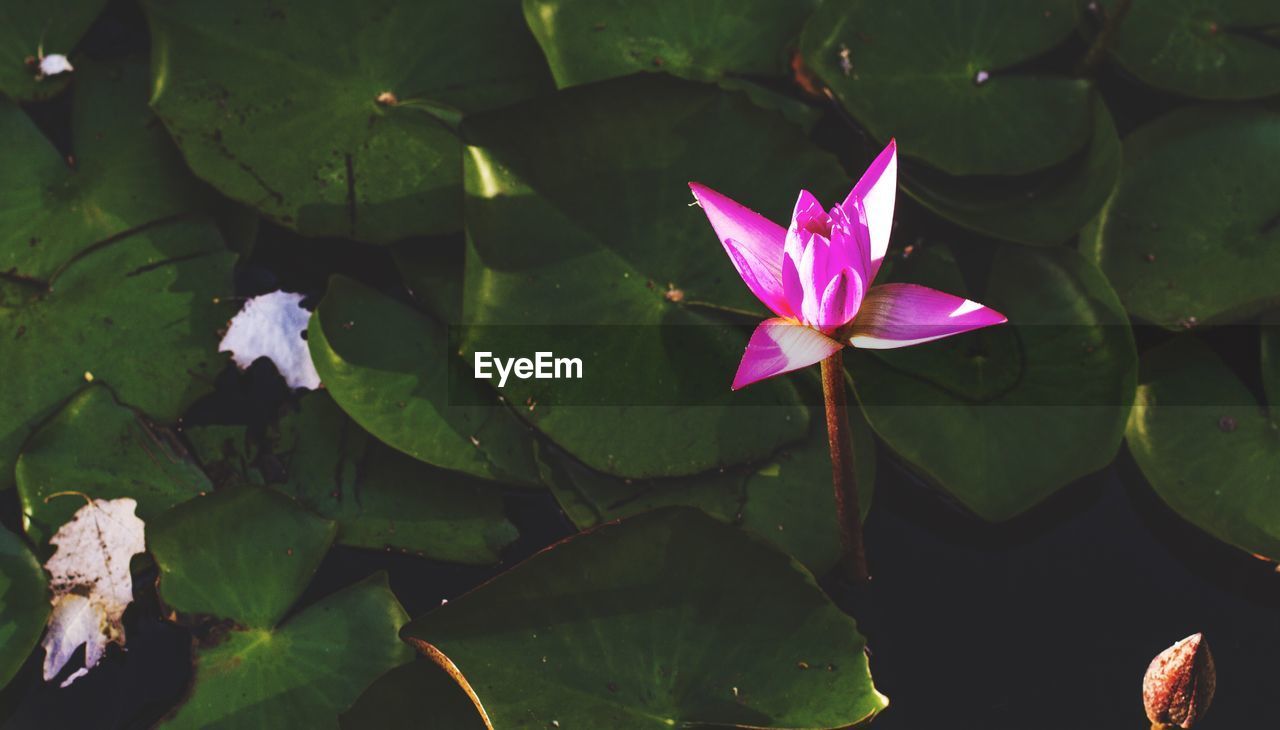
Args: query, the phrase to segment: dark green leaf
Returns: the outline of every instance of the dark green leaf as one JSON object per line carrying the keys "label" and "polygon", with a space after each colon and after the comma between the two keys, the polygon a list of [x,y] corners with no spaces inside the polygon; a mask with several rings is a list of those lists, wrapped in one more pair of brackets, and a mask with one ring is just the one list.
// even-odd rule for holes
{"label": "dark green leaf", "polygon": [[821,5],[805,26],[800,45],[805,61],[835,93],[839,101],[881,143],[895,136],[903,155],[924,161],[950,175],[1025,174],[1058,164],[1084,148],[1092,133],[1091,91],[1087,81],[1021,70],[1018,66],[1063,42],[1075,30],[1077,10],[1075,0],[893,0],[832,0]]}
{"label": "dark green leaf", "polygon": [[1138,130],[1125,139],[1123,172],[1115,193],[1082,238],[1082,249],[1104,270],[1130,314],[1171,329],[1229,321],[1256,314],[1280,299],[1280,207],[1275,192],[1280,186],[1280,113],[1244,108],[1193,108],[1178,110]]}
{"label": "dark green leaf", "polygon": [[[872,427],[900,456],[982,518],[993,521],[1007,520],[1029,509],[1066,484],[1109,463],[1119,447],[1135,388],[1136,354],[1132,334],[1118,301],[1099,271],[1068,249],[1031,250],[1004,246],[996,251],[986,291],[975,297],[1009,317],[1009,324],[910,348],[859,353],[849,359],[857,393]],[[903,279],[928,284],[905,266],[899,266]],[[958,295],[955,286],[941,286]]]}
{"label": "dark green leaf", "polygon": [[117,402],[108,388],[97,384],[83,389],[24,444],[16,469],[16,479],[29,537],[42,544],[84,504],[84,497],[108,500],[127,497],[137,500],[136,515],[147,523],[173,505],[212,490],[212,485],[172,431],[131,408]]}
{"label": "dark green leaf", "polygon": [[308,235],[343,235],[377,243],[459,228],[460,146],[452,128],[461,114],[500,106],[531,95],[548,85],[545,66],[513,0],[475,0],[463,3],[402,3],[386,0],[309,2],[248,0],[208,3],[201,0],[151,0],[145,3],[153,34],[153,106],[179,144],[195,172],[231,198],[256,206],[265,216]]}
{"label": "dark green leaf", "polygon": [[871,683],[863,640],[851,619],[829,602],[808,573],[783,554],[729,526],[688,508],[669,508],[605,525],[539,554],[491,582],[407,625],[402,633],[443,666],[457,668],[496,728],[543,728],[556,721],[562,727],[633,729],[711,725],[800,728],[837,728],[868,720],[887,704]]}
{"label": "dark green leaf", "polygon": [[392,669],[374,682],[351,708],[339,718],[342,730],[421,730],[426,727],[444,730],[491,730],[465,691],[441,668],[425,660],[418,660]]}
{"label": "dark green leaf", "polygon": [[818,5],[816,0],[738,0],[729,2],[664,0],[636,3],[625,0],[523,0],[525,16],[548,61],[557,83],[561,88],[646,71],[664,71],[695,80],[713,80],[726,75],[779,76],[787,70],[787,47],[793,43],[809,13]]}
{"label": "dark green leaf", "polygon": [[[1280,562],[1280,423],[1274,408],[1269,414],[1227,366],[1211,350],[1187,335],[1144,353],[1138,397],[1125,434],[1132,454],[1155,491],[1181,516],[1221,540]],[[1268,379],[1277,378],[1273,363]]]}
{"label": "dark green leaf", "polygon": [[[311,351],[318,373],[337,404],[361,426],[391,446],[431,464],[487,478],[530,483],[537,481],[531,433],[479,383],[463,383],[451,394],[448,374],[453,362],[444,328],[411,308],[340,275],[331,280],[328,291],[313,316],[308,332]],[[487,401],[486,405],[453,404],[450,397],[474,392],[476,401]]]}
{"label": "dark green leaf", "polygon": [[21,539],[4,527],[0,527],[0,687],[7,685],[28,657],[42,634],[50,609],[46,574]]}

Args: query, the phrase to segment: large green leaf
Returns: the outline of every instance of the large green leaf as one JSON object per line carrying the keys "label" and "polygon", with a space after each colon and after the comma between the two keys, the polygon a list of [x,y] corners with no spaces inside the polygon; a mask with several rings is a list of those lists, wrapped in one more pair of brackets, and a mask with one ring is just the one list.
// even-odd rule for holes
{"label": "large green leaf", "polygon": [[800,45],[805,61],[834,92],[841,103],[878,141],[896,137],[904,155],[925,161],[949,175],[1024,174],[1058,164],[1084,148],[1092,133],[1091,90],[1087,81],[1021,70],[1020,65],[1056,46],[1071,35],[1076,24],[1076,0],[893,0],[832,0],[821,5],[805,26]]}
{"label": "large green leaf", "polygon": [[338,542],[347,545],[372,549],[395,548],[443,561],[486,564],[498,561],[498,550],[516,538],[516,529],[506,520],[500,491],[491,484],[454,472],[435,468],[386,447],[350,420],[324,391],[305,396],[298,408],[287,414],[260,440],[251,438],[244,428],[204,427],[186,431],[204,465],[224,483],[270,484],[319,514],[339,523]]}
{"label": "large green leaf", "polygon": [[[337,404],[361,426],[392,447],[434,465],[492,479],[529,483],[538,481],[531,433],[481,384],[462,383],[454,393],[450,389],[450,369],[455,365],[444,328],[411,308],[350,279],[336,275],[312,318],[308,333],[310,348],[318,373]],[[468,393],[473,403],[454,403],[450,397],[461,399]]]}
{"label": "large green leaf", "polygon": [[1130,135],[1124,142],[1124,166],[1116,192],[1082,239],[1082,248],[1102,267],[1131,314],[1169,328],[1227,321],[1255,314],[1280,298],[1280,203],[1274,192],[1280,185],[1280,113],[1243,107],[1226,109],[1192,108],[1175,111]]}
{"label": "large green leaf", "polygon": [[349,707],[372,680],[412,656],[395,635],[407,618],[381,573],[335,593],[279,621],[299,597],[335,537],[336,524],[313,515],[271,489],[232,488],[179,505],[148,526],[148,544],[160,569],[160,596],[171,607],[184,614],[230,620],[230,626],[215,627],[196,647],[193,685],[188,696],[159,726],[166,728],[337,728],[337,715]]}
{"label": "large green leaf", "polygon": [[401,633],[446,668],[456,668],[495,728],[583,727],[624,730],[712,725],[764,728],[837,728],[865,721],[887,704],[871,683],[864,643],[852,620],[833,606],[807,573],[784,554],[694,509],[668,508],[609,524],[562,542],[472,592],[410,623]]}
{"label": "large green leaf", "polygon": [[524,0],[524,14],[546,57],[558,85],[562,88],[643,71],[664,71],[695,80],[713,80],[726,75],[779,76],[787,70],[786,49],[795,39],[817,0],[744,0],[687,2],[683,0],[662,0],[640,3],[623,0]]}
{"label": "large green leaf", "polygon": [[0,6],[0,95],[23,101],[45,99],[61,91],[72,76],[68,73],[38,79],[37,70],[27,59],[38,61],[41,53],[69,55],[106,4],[108,0],[42,0],[38,3],[19,0],[4,0]]}
{"label": "large green leaf", "polygon": [[443,730],[491,730],[467,694],[445,670],[425,660],[418,660],[392,669],[369,686],[352,708],[339,718],[342,730],[421,730],[425,728]]}
{"label": "large green leaf", "polygon": [[[1280,6],[1271,0],[1150,0],[1131,3],[1111,42],[1111,56],[1124,68],[1145,83],[1172,92],[1207,99],[1246,99],[1263,97],[1280,93]],[[1100,4],[1109,12],[1115,12],[1116,0],[1106,0]]]}
{"label": "large green leaf", "polygon": [[1093,218],[1112,192],[1121,167],[1121,144],[1112,117],[1100,97],[1094,100],[1093,134],[1083,156],[1051,170],[1034,175],[1003,178],[950,176],[916,166],[904,170],[904,190],[934,212],[966,228],[1008,241],[1045,246],[1061,244],[1072,237]]}
{"label": "large green leaf", "polygon": [[[836,564],[840,556],[840,539],[831,476],[831,467],[825,422],[817,410],[808,434],[802,441],[783,447],[766,460],[726,470],[669,479],[626,480],[593,471],[567,458],[546,457],[551,467],[546,479],[566,515],[581,529],[666,506],[679,505],[694,506],[726,522],[736,523],[762,536],[821,576]],[[860,509],[864,519],[870,508],[875,478],[875,439],[859,411],[852,414]]]}
{"label": "large green leaf", "polygon": [[19,536],[0,526],[0,689],[8,683],[23,664],[41,636],[50,610],[46,573]]}
{"label": "large green leaf", "polygon": [[195,0],[149,0],[145,4],[153,33],[153,107],[172,133],[195,172],[230,197],[253,205],[271,219],[309,235],[340,235],[378,242],[459,228],[460,146],[452,128],[461,114],[500,106],[531,95],[548,85],[545,67],[514,0],[475,0],[463,3],[402,3],[391,0],[300,2],[293,0],[230,0],[216,4]]}
{"label": "large green leaf", "polygon": [[[206,390],[222,359],[216,356],[216,331],[228,314],[217,298],[230,292],[232,259],[214,226],[198,217],[180,217],[206,204],[193,190],[190,180],[173,161],[172,151],[137,111],[143,108],[140,68],[126,66],[122,69],[86,69],[77,84],[72,124],[77,142],[95,139],[100,132],[112,145],[92,143],[79,171],[49,175],[57,153],[41,139],[20,109],[0,100],[0,126],[13,133],[0,136],[7,163],[0,178],[0,257],[13,273],[0,279],[0,369],[7,385],[0,393],[0,486],[11,482],[18,447],[37,423],[82,386],[88,374],[111,385],[120,399],[162,421],[173,421],[194,398]],[[123,159],[103,151],[115,146],[137,156]],[[103,152],[105,165],[90,159],[94,152]]]}
{"label": "large green leaf", "polygon": [[534,406],[517,410],[547,436],[593,469],[631,479],[685,475],[763,458],[804,433],[809,418],[787,379],[763,383],[735,394],[728,387],[745,343],[745,333],[724,326],[716,308],[764,312],[734,271],[701,211],[692,206],[686,182],[697,179],[778,220],[786,221],[799,189],[808,187],[834,205],[849,185],[839,166],[776,113],[754,107],[744,95],[658,75],[646,74],[571,89],[503,112],[473,117],[467,123],[466,212],[469,246],[464,294],[464,351],[513,356],[545,351],[584,360],[581,380],[510,380],[502,390],[509,403]]}
{"label": "large green leaf", "polygon": [[[1280,562],[1280,421],[1274,400],[1269,411],[1259,403],[1235,374],[1208,347],[1185,335],[1144,354],[1137,400],[1125,435],[1134,458],[1156,492],[1181,516],[1218,538],[1250,552]],[[1266,377],[1274,383],[1276,364],[1272,361]]]}
{"label": "large green leaf", "polygon": [[211,490],[213,486],[171,430],[131,408],[117,402],[108,388],[96,384],[81,391],[25,442],[17,462],[16,479],[28,534],[37,544],[45,541],[84,505],[84,497],[108,500],[127,497],[137,500],[136,515],[146,522],[178,503]]}
{"label": "large green leaf", "polygon": [[[982,518],[993,521],[1009,519],[1029,509],[1066,484],[1109,463],[1119,448],[1134,392],[1137,362],[1132,334],[1120,304],[1100,273],[1072,250],[1001,247],[995,253],[986,290],[974,297],[1008,316],[1007,325],[909,348],[861,353],[849,359],[856,389],[871,426],[896,453]],[[902,266],[903,278],[929,284],[937,283]],[[961,293],[952,281],[938,287]]]}

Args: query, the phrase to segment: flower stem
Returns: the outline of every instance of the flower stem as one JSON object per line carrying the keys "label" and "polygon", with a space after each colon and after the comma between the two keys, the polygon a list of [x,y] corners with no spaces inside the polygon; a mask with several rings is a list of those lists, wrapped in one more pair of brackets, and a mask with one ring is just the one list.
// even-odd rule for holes
{"label": "flower stem", "polygon": [[821,361],[821,373],[825,405],[825,415],[832,466],[832,475],[836,508],[841,537],[841,558],[838,569],[845,578],[856,583],[865,582],[869,577],[864,546],[856,480],[852,434],[849,424],[842,353],[842,349]]}

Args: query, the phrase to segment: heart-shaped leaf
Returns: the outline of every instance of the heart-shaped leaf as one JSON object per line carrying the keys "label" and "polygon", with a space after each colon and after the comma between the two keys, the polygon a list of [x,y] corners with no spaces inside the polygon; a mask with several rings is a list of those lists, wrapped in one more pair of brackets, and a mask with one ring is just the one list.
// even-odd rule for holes
{"label": "heart-shaped leaf", "polygon": [[234,622],[217,629],[196,646],[194,683],[188,696],[159,726],[165,728],[212,728],[281,727],[337,728],[337,715],[348,708],[371,681],[412,656],[395,635],[407,617],[386,584],[385,574],[378,574],[331,595],[280,620],[299,597],[335,537],[336,524],[311,514],[271,489],[233,488],[181,504],[149,526],[148,542],[160,571],[160,595],[169,606],[187,615],[206,615]]}
{"label": "heart-shaped leaf", "polygon": [[[1252,393],[1212,350],[1189,336],[1181,336],[1144,354],[1137,400],[1125,433],[1131,453],[1156,492],[1181,516],[1221,540],[1274,561],[1280,561],[1280,427],[1275,399],[1269,409],[1258,403]],[[1275,361],[1268,361],[1267,382],[1276,383]]]}
{"label": "heart-shaped leaf", "polygon": [[1003,178],[950,176],[918,166],[904,167],[904,190],[914,198],[936,213],[966,228],[998,238],[1019,243],[1044,246],[1058,245],[1070,239],[1093,218],[1109,197],[1119,174],[1121,162],[1121,143],[1106,104],[1099,98],[1094,100],[1093,135],[1081,157],[1039,174]]}
{"label": "heart-shaped leaf", "polygon": [[807,572],[782,553],[728,525],[688,508],[667,508],[603,526],[558,544],[470,593],[408,624],[401,634],[461,680],[494,727],[546,726],[641,729],[712,725],[761,728],[837,728],[868,720],[887,704],[871,683],[863,640],[851,619],[832,605]]}
{"label": "heart-shaped leaf", "polygon": [[[667,479],[626,480],[593,471],[568,458],[555,459],[553,453],[544,457],[552,466],[546,479],[566,515],[581,529],[671,505],[693,506],[726,522],[739,524],[796,558],[818,576],[827,572],[840,558],[840,539],[831,478],[831,466],[825,423],[817,412],[808,434],[802,441],[784,447],[764,461],[723,471]],[[860,510],[864,519],[870,508],[875,478],[875,438],[863,418],[856,410],[852,415]]]}
{"label": "heart-shaped leaf", "polygon": [[53,171],[60,158],[19,108],[0,100],[0,127],[13,133],[0,136],[6,164],[0,178],[0,264],[9,274],[0,278],[0,367],[8,380],[0,396],[0,484],[10,484],[18,448],[31,429],[92,377],[109,383],[120,399],[162,421],[173,421],[195,397],[205,391],[221,360],[215,354],[217,328],[225,323],[227,311],[216,299],[230,292],[232,259],[213,224],[192,215],[206,204],[145,111],[142,68],[127,65],[121,68],[86,68],[77,83],[72,123],[76,153],[88,146],[75,171]]}
{"label": "heart-shaped leaf", "polygon": [[950,175],[1025,174],[1058,164],[1084,148],[1093,132],[1089,84],[1083,80],[1024,71],[1016,67],[1058,45],[1071,35],[1078,19],[1075,0],[1048,0],[1032,3],[1018,0],[834,0],[822,4],[806,24],[800,46],[806,63],[831,88],[842,105],[879,141],[894,137],[905,155],[924,161]]}
{"label": "heart-shaped leaf", "polygon": [[374,549],[395,548],[443,561],[485,564],[498,561],[498,551],[517,537],[516,529],[505,519],[501,494],[492,484],[425,464],[381,444],[348,418],[325,392],[318,392],[303,399],[297,410],[287,413],[261,441],[251,438],[244,428],[208,427],[190,429],[187,433],[207,469],[219,477],[220,486],[231,483],[270,484],[315,512],[338,523],[340,544]]}
{"label": "heart-shaped leaf", "polygon": [[786,48],[794,41],[809,14],[817,4],[816,0],[751,0],[726,3],[661,0],[637,4],[619,0],[523,0],[525,16],[548,61],[557,83],[561,88],[644,71],[662,71],[697,80],[715,80],[728,74],[747,76],[781,76],[787,69]]}
{"label": "heart-shaped leaf", "polygon": [[72,76],[72,71],[50,76],[41,75],[39,67],[42,55],[57,54],[70,55],[82,36],[107,4],[107,0],[43,0],[39,2],[10,1],[0,5],[0,83],[0,95],[22,101],[46,99],[60,92]]}
{"label": "heart-shaped leaf", "polygon": [[743,95],[658,75],[646,74],[576,88],[508,110],[468,119],[466,219],[470,247],[465,270],[463,347],[469,358],[478,351],[513,357],[543,351],[584,359],[581,379],[509,380],[500,390],[525,418],[556,443],[594,469],[630,479],[687,475],[763,458],[804,433],[809,419],[789,381],[779,380],[731,394],[729,386],[746,337],[712,310],[764,311],[735,272],[701,211],[691,207],[687,181],[700,180],[776,220],[786,221],[799,189],[807,187],[834,204],[850,184],[837,164],[777,114],[753,106]]}
{"label": "heart-shaped leaf", "polygon": [[1182,108],[1132,133],[1124,142],[1124,167],[1115,193],[1082,238],[1082,248],[1102,268],[1132,315],[1172,329],[1233,320],[1256,314],[1280,299],[1280,206],[1274,191],[1280,186],[1280,112],[1243,108]]}
{"label": "heart-shaped leaf", "polygon": [[462,3],[400,3],[390,0],[302,2],[151,0],[145,3],[153,34],[154,109],[178,142],[194,171],[229,197],[253,205],[267,217],[309,235],[343,235],[377,243],[459,228],[460,146],[452,128],[462,114],[503,105],[532,95],[548,84],[545,67],[516,3],[509,0],[478,0]]}
{"label": "heart-shaped leaf", "polygon": [[[1137,359],[1132,334],[1120,304],[1100,273],[1072,250],[999,247],[995,253],[986,290],[975,297],[1008,316],[1007,325],[900,350],[862,352],[849,360],[857,392],[871,426],[896,453],[982,518],[993,521],[1008,520],[1035,505],[1066,484],[1107,464],[1116,454],[1133,397]],[[894,268],[905,280],[933,283],[906,265]],[[958,294],[954,282],[938,286]]]}
{"label": "heart-shaped leaf", "polygon": [[144,523],[178,503],[211,490],[213,486],[172,431],[135,410],[117,402],[108,388],[96,384],[75,395],[58,413],[27,440],[17,461],[16,480],[22,505],[26,532],[36,542],[41,544],[84,505],[83,497],[105,500],[129,497],[137,501],[136,514]]}
{"label": "heart-shaped leaf", "polygon": [[336,403],[365,429],[384,442],[416,458],[441,467],[508,482],[537,483],[531,433],[482,384],[464,382],[451,394],[450,371],[454,364],[444,328],[412,308],[339,275],[330,281],[329,289],[313,315],[308,337],[315,366]]}
{"label": "heart-shaped leaf", "polygon": [[50,607],[46,574],[28,548],[18,536],[0,525],[0,688],[7,685],[23,664],[40,638],[49,614]]}
{"label": "heart-shaped leaf", "polygon": [[[1148,85],[1179,94],[1207,99],[1248,99],[1280,94],[1280,6],[1268,0],[1162,0],[1158,2],[1130,2],[1110,42],[1111,56],[1127,71]],[[1098,4],[1107,12],[1116,12],[1119,3],[1115,0],[1105,0]]]}

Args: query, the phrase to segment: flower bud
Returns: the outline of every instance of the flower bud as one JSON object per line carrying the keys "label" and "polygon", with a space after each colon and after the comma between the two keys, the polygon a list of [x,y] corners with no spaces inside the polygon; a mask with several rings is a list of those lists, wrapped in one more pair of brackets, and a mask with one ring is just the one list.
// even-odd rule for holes
{"label": "flower bud", "polygon": [[1178,642],[1155,657],[1147,669],[1143,683],[1143,697],[1146,713],[1154,727],[1190,728],[1204,716],[1212,700],[1216,684],[1216,673],[1210,649],[1202,634],[1197,633]]}

